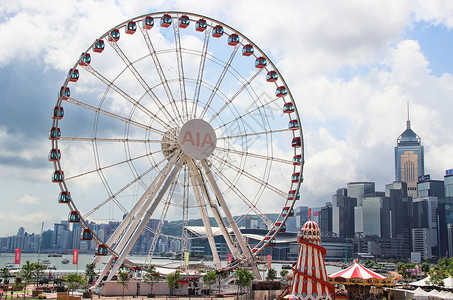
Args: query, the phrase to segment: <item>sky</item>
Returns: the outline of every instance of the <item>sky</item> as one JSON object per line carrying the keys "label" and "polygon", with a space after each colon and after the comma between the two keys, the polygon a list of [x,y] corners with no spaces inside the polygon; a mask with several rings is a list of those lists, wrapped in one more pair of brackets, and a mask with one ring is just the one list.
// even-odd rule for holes
{"label": "sky", "polygon": [[453,168],[453,128],[451,121],[453,98],[453,2],[445,0],[417,1],[368,0],[364,1],[278,1],[251,0],[247,1],[186,1],[90,0],[68,1],[0,0],[0,168],[0,236],[14,235],[21,225],[29,232],[39,232],[43,221],[45,229],[53,227],[53,223],[66,218],[67,210],[63,213],[56,203],[57,188],[49,181],[53,166],[46,160],[50,145],[47,137],[51,122],[50,113],[57,99],[57,92],[64,81],[68,70],[95,39],[119,23],[136,16],[159,11],[185,11],[208,16],[229,25],[247,36],[269,56],[285,79],[298,107],[304,135],[305,153],[304,182],[301,189],[302,201],[298,204],[319,207],[330,201],[336,190],[353,181],[374,181],[378,190],[385,190],[384,186],[394,180],[394,149],[397,138],[405,129],[409,102],[412,129],[421,137],[425,152],[425,171],[433,179],[443,180],[445,170]]}

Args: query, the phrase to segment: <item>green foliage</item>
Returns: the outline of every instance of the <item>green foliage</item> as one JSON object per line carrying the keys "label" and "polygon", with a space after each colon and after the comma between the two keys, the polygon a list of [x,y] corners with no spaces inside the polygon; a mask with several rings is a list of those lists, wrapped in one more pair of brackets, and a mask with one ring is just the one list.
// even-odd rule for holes
{"label": "green foliage", "polygon": [[221,281],[226,278],[230,275],[230,272],[226,270],[216,270],[216,275],[218,286],[218,292],[220,295],[221,291],[220,292],[221,285]]}
{"label": "green foliage", "polygon": [[286,276],[287,276],[289,272],[287,269],[283,269],[280,271],[280,275],[284,281],[285,279],[286,281]]}
{"label": "green foliage", "polygon": [[86,264],[85,269],[85,275],[87,276],[89,284],[90,283],[94,282],[95,279],[97,274],[96,275],[95,268],[95,263],[89,263],[91,264]]}
{"label": "green foliage", "polygon": [[155,265],[150,265],[146,271],[146,273],[143,278],[144,282],[145,282],[150,285],[151,290],[150,293],[153,294],[153,286],[155,282],[155,281],[159,281],[161,278],[161,274],[157,271],[156,270]]}
{"label": "green foliage", "polygon": [[238,293],[240,290],[241,294],[243,290],[243,287],[250,286],[254,277],[253,273],[252,273],[248,270],[244,268],[239,268],[241,269],[237,269],[234,273],[234,277],[237,278],[238,289]]}
{"label": "green foliage", "polygon": [[275,269],[271,268],[269,268],[266,278],[266,280],[271,281],[275,280],[277,276],[277,273]]}
{"label": "green foliage", "polygon": [[173,294],[173,291],[174,289],[179,287],[179,282],[178,282],[181,276],[181,274],[179,270],[174,273],[168,274],[166,277],[166,282],[168,286],[170,289],[170,296],[174,295]]}
{"label": "green foliage", "polygon": [[63,278],[64,281],[66,281],[68,289],[73,293],[76,290],[82,285],[83,285],[86,283],[87,279],[84,275],[75,273],[72,273]]}
{"label": "green foliage", "polygon": [[1,268],[0,271],[0,275],[4,280],[2,281],[6,284],[8,284],[9,283],[10,271],[8,268]]}
{"label": "green foliage", "polygon": [[215,270],[212,270],[208,272],[203,276],[203,282],[208,286],[209,290],[209,294],[210,294],[211,288],[212,285],[216,283],[217,279],[217,274]]}
{"label": "green foliage", "polygon": [[130,279],[129,275],[127,271],[120,270],[118,273],[118,282],[122,285],[123,289],[122,288],[123,294],[123,299],[124,297],[124,289],[127,288],[128,284],[128,283],[130,280]]}
{"label": "green foliage", "polygon": [[428,273],[430,269],[430,264],[426,262],[423,262],[421,266],[421,271],[425,273]]}

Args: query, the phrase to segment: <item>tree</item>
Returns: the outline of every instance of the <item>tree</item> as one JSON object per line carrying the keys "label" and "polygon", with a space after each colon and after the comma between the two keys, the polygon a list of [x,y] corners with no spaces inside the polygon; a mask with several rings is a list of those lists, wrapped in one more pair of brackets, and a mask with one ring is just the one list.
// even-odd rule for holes
{"label": "tree", "polygon": [[146,273],[143,278],[144,282],[145,282],[150,285],[151,290],[149,294],[153,294],[153,286],[155,282],[155,281],[159,281],[161,278],[161,274],[157,271],[156,270],[155,265],[150,265],[146,271]]}
{"label": "tree", "polygon": [[179,287],[179,280],[181,276],[180,272],[178,269],[175,273],[171,273],[166,276],[166,281],[168,286],[170,290],[170,296],[174,295],[173,294],[173,291],[174,289]]}
{"label": "tree", "polygon": [[19,275],[21,279],[21,283],[23,284],[24,294],[24,300],[27,286],[28,283],[32,282],[33,278],[33,276],[34,264],[27,260],[24,265],[23,264],[19,272]]}
{"label": "tree", "polygon": [[88,283],[93,283],[95,280],[96,276],[95,267],[95,263],[89,263],[91,264],[86,264],[85,274],[87,277]]}
{"label": "tree", "polygon": [[254,277],[253,273],[252,273],[248,270],[244,268],[239,268],[241,269],[237,269],[234,273],[234,277],[237,278],[238,290],[238,294],[240,290],[241,295],[243,291],[243,287],[250,286]]}
{"label": "tree", "polygon": [[75,290],[76,290],[82,285],[86,283],[87,279],[85,275],[74,273],[72,273],[63,278],[64,281],[66,281],[68,288],[72,293],[72,296]]}
{"label": "tree", "polygon": [[208,286],[209,292],[209,296],[211,293],[211,287],[215,282],[216,284],[217,276],[216,271],[214,270],[212,270],[208,272],[203,276],[203,282]]}
{"label": "tree", "polygon": [[32,263],[33,269],[32,271],[33,275],[36,279],[36,287],[38,288],[39,283],[39,279],[41,278],[44,273],[43,271],[46,269],[46,266],[39,262],[35,262],[37,263]]}
{"label": "tree", "polygon": [[10,273],[8,268],[1,268],[0,271],[0,276],[4,279],[3,281],[6,285],[7,286],[9,282]]}
{"label": "tree", "polygon": [[289,272],[287,269],[283,269],[280,271],[280,275],[284,281],[285,279],[286,281],[286,276],[287,276]]}
{"label": "tree", "polygon": [[277,275],[277,273],[275,269],[271,268],[269,268],[266,278],[267,281],[272,281],[276,279]]}
{"label": "tree", "polygon": [[216,270],[217,279],[218,287],[218,294],[221,294],[220,287],[221,289],[221,281],[226,278],[230,275],[230,272],[226,270]]}
{"label": "tree", "polygon": [[126,286],[127,288],[128,283],[130,280],[130,279],[129,275],[127,271],[121,271],[121,269],[118,273],[118,282],[122,285],[123,289],[122,288],[123,294],[123,299],[124,297],[124,290]]}

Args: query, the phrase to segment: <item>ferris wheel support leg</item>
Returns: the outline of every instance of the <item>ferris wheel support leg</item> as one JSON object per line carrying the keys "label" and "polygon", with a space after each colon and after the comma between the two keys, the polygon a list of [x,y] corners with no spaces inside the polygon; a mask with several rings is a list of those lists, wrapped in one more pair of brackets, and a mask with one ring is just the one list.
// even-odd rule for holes
{"label": "ferris wheel support leg", "polygon": [[[164,179],[168,174],[176,162],[176,158],[172,158],[174,159],[169,160],[165,167],[164,167],[160,176],[157,176],[130,212],[128,213],[123,221],[114,232],[106,243],[110,248],[120,236],[129,224],[129,235],[126,231],[121,239],[114,248],[115,252],[120,252],[129,238],[133,231],[132,229],[135,229],[139,221],[145,210],[148,206],[147,202],[144,206],[143,203],[148,199],[152,199],[151,196],[155,195],[157,189],[156,186],[161,185]],[[106,264],[103,269],[95,285],[98,286],[104,277],[112,266],[113,256],[111,256]],[[100,259],[100,256],[95,256],[93,262],[97,263]],[[143,208],[138,213],[139,208]]]}
{"label": "ferris wheel support leg", "polygon": [[212,200],[208,193],[206,185],[200,173],[197,173],[196,178],[204,196],[207,200],[216,221],[220,229],[230,251],[235,259],[240,259],[241,255],[239,250],[233,240],[227,229],[223,219],[220,213],[216,204]]}
{"label": "ferris wheel support leg", "polygon": [[[142,232],[146,225],[148,221],[151,217],[172,182],[178,173],[182,166],[185,158],[185,156],[181,156],[176,164],[173,168],[171,172],[166,179],[153,202],[141,219],[139,225],[135,229],[135,230],[125,246],[121,251],[117,260],[112,269],[106,281],[110,281],[115,274],[123,263],[126,257],[129,253]],[[156,192],[158,188],[156,185]],[[154,196],[155,192],[151,195]]]}
{"label": "ferris wheel support leg", "polygon": [[260,273],[257,268],[252,254],[250,248],[244,239],[227,205],[210,169],[205,160],[203,159],[201,162],[209,181],[211,186],[213,189],[224,212],[226,217],[229,222],[232,229],[241,248],[244,255],[249,263],[251,263],[253,271],[257,279],[260,279],[261,277]]}
{"label": "ferris wheel support leg", "polygon": [[195,177],[198,171],[192,159],[187,160],[190,171],[190,175],[193,186],[194,193],[199,207],[203,223],[206,229],[208,241],[211,249],[215,265],[219,270],[222,267],[215,243],[214,237],[211,225],[208,216],[206,208],[206,204],[201,196],[199,188],[196,181]]}

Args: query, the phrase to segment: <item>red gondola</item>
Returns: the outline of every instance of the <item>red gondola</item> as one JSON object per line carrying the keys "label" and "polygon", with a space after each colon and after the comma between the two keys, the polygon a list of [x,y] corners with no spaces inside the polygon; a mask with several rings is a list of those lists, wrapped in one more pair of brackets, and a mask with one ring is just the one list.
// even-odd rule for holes
{"label": "red gondola", "polygon": [[291,143],[292,147],[296,148],[300,148],[301,146],[301,139],[300,137],[296,137],[294,138],[293,138]]}
{"label": "red gondola", "polygon": [[49,132],[49,140],[55,140],[59,139],[61,135],[61,131],[60,128],[58,128],[52,127],[50,131]]}
{"label": "red gondola", "polygon": [[297,173],[293,173],[291,179],[292,183],[297,183],[299,182],[300,174],[299,172],[295,172]]}
{"label": "red gondola", "polygon": [[278,77],[278,74],[274,71],[269,71],[266,76],[266,81],[269,82],[273,82],[277,81]]}
{"label": "red gondola", "polygon": [[196,22],[195,27],[196,31],[202,32],[206,30],[207,28],[207,23],[205,19],[200,19]]}
{"label": "red gondola", "polygon": [[108,253],[108,249],[106,245],[102,244],[98,244],[95,250],[95,255],[100,256],[106,256]]}
{"label": "red gondola", "polygon": [[190,22],[190,20],[188,16],[186,15],[184,15],[179,18],[179,27],[182,28],[187,28],[189,26]]}
{"label": "red gondola", "polygon": [[70,96],[70,88],[68,87],[64,88],[66,87],[61,87],[59,95],[60,98],[64,99],[68,99]]}
{"label": "red gondola", "polygon": [[91,60],[91,55],[88,53],[82,53],[81,56],[81,58],[79,62],[79,65],[84,66],[86,66],[90,64]]}
{"label": "red gondola", "polygon": [[296,194],[296,190],[290,190],[288,193],[287,200],[294,200]]}
{"label": "red gondola", "polygon": [[247,44],[246,46],[245,44],[242,50],[242,55],[245,56],[251,56],[253,54],[254,50],[253,46],[251,44]]}
{"label": "red gondola", "polygon": [[112,42],[116,42],[118,41],[120,37],[120,33],[119,30],[115,29],[111,31],[108,36],[108,40]]}
{"label": "red gondola", "polygon": [[293,158],[293,165],[301,165],[302,161],[302,158],[300,154],[299,155],[295,155]]}
{"label": "red gondola", "polygon": [[61,203],[70,203],[71,201],[71,197],[70,192],[66,191],[64,191],[60,193],[58,197],[58,202]]}
{"label": "red gondola", "polygon": [[154,25],[154,21],[153,17],[148,16],[144,18],[143,21],[142,25],[143,27],[144,28],[148,30],[152,28]]}
{"label": "red gondola", "polygon": [[267,64],[267,60],[263,57],[258,57],[255,62],[255,67],[258,68],[264,68]]}
{"label": "red gondola", "polygon": [[[278,232],[282,233],[286,232],[286,226],[287,225],[283,224]],[[280,227],[281,222],[276,222],[275,225],[277,228]]]}
{"label": "red gondola", "polygon": [[270,236],[267,236],[264,238],[265,242],[266,242],[270,240],[270,242],[265,246],[268,247],[275,247],[276,245],[276,241],[274,237],[271,241]]}
{"label": "red gondola", "polygon": [[105,47],[104,41],[102,40],[97,40],[93,46],[93,52],[99,53],[103,52],[103,51]]}
{"label": "red gondola", "polygon": [[295,109],[293,103],[289,102],[287,103],[285,103],[283,107],[283,112],[286,113],[290,113],[294,112]]}
{"label": "red gondola", "polygon": [[299,124],[297,119],[293,119],[295,120],[291,120],[288,125],[288,128],[292,130],[296,130],[299,129]]}
{"label": "red gondola", "polygon": [[128,34],[134,34],[136,32],[137,26],[135,22],[131,21],[125,26],[125,33]]}
{"label": "red gondola", "polygon": [[48,160],[50,161],[54,161],[52,162],[58,161],[61,157],[61,153],[59,149],[51,149],[48,155]]}
{"label": "red gondola", "polygon": [[63,181],[64,179],[64,172],[59,170],[56,170],[52,175],[52,182],[57,183],[59,183]]}
{"label": "red gondola", "polygon": [[228,45],[233,46],[237,45],[239,42],[239,36],[237,34],[233,34],[228,37]]}
{"label": "red gondola", "polygon": [[89,229],[83,229],[81,233],[81,237],[80,239],[84,241],[92,240],[93,236],[93,234],[91,230]]}
{"label": "red gondola", "polygon": [[80,222],[80,214],[76,211],[71,211],[68,217],[68,222],[71,223],[76,223]]}
{"label": "red gondola", "polygon": [[53,111],[52,118],[52,119],[56,119],[60,120],[62,119],[64,115],[64,111],[63,107],[59,106],[55,106]]}
{"label": "red gondola", "polygon": [[164,14],[161,18],[160,23],[161,27],[163,27],[167,28],[171,25],[172,19],[170,15],[168,14]]}
{"label": "red gondola", "polygon": [[218,38],[222,36],[224,32],[224,30],[222,26],[220,25],[215,25],[217,26],[213,27],[212,34],[212,36]]}
{"label": "red gondola", "polygon": [[79,71],[76,69],[70,69],[68,75],[70,83],[71,82],[76,82],[79,78]]}
{"label": "red gondola", "polygon": [[288,215],[288,217],[293,217],[294,215],[294,209],[290,209],[290,207],[284,207],[282,211],[282,217],[286,217],[284,216]]}
{"label": "red gondola", "polygon": [[282,97],[287,95],[287,91],[286,87],[282,86],[280,86],[276,89],[276,93],[275,93],[277,97]]}

